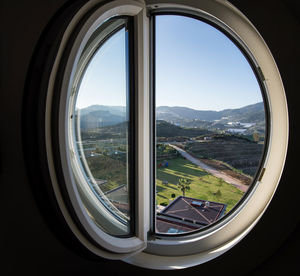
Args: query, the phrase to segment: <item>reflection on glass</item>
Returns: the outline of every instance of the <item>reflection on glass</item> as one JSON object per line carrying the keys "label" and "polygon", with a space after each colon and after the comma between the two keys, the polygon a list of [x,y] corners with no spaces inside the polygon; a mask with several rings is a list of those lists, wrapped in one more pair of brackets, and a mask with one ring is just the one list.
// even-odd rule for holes
{"label": "reflection on glass", "polygon": [[217,221],[229,212],[241,199],[250,187],[257,172],[263,154],[266,128],[265,123],[265,111],[261,89],[254,73],[246,58],[229,38],[213,27],[199,20],[183,16],[167,15],[156,16],[155,74],[156,130],[156,229],[157,233],[172,234],[184,233],[202,229]]}
{"label": "reflection on glass", "polygon": [[[125,28],[123,22],[123,27],[114,32],[109,38],[102,38],[101,45],[91,57],[82,74],[75,106],[75,131],[76,147],[81,168],[85,178],[85,187],[81,188],[83,200],[88,213],[97,224],[105,231],[114,235],[128,235],[131,231],[129,225],[130,218],[129,181],[129,115],[128,66],[128,32]],[[87,53],[83,55],[82,59],[86,58],[93,47],[93,40],[91,46],[86,49]]]}

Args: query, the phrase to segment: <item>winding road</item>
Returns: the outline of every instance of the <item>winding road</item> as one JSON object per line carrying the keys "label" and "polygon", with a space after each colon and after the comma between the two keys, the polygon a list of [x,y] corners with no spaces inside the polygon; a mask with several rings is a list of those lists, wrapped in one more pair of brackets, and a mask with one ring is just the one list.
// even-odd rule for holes
{"label": "winding road", "polygon": [[198,166],[209,173],[217,177],[222,179],[226,182],[236,187],[245,193],[248,189],[250,187],[244,184],[240,181],[240,180],[228,175],[227,174],[212,167],[202,162],[188,153],[184,150],[177,146],[172,144],[168,144],[168,145],[176,150],[186,159],[193,163],[193,164]]}

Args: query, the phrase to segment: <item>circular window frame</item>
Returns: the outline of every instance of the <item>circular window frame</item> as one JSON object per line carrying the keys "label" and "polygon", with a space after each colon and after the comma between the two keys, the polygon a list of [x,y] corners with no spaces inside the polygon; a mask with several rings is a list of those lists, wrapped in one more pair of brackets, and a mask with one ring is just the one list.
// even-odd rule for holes
{"label": "circular window frame", "polygon": [[[104,4],[99,0],[90,2],[83,6],[70,23],[62,40],[51,74],[48,88],[45,120],[46,130],[46,146],[48,163],[52,184],[58,203],[66,221],[78,239],[94,254],[110,259],[122,259],[128,263],[147,268],[162,269],[178,269],[197,265],[208,261],[224,253],[236,244],[252,229],[263,214],[270,202],[279,182],[286,156],[288,140],[288,112],[284,89],[276,64],[265,42],[255,28],[244,15],[228,2],[217,0],[185,0],[145,1],[148,6],[142,1],[114,1]],[[198,233],[188,235],[180,237],[161,237],[157,235],[150,235],[146,237],[117,238],[100,231],[86,215],[75,188],[70,167],[68,133],[68,118],[67,105],[71,91],[70,81],[74,76],[74,62],[77,62],[87,40],[101,23],[115,16],[123,15],[136,16],[141,10],[145,9],[152,10],[179,10],[187,14],[205,18],[223,27],[242,43],[252,57],[263,78],[267,93],[267,99],[270,115],[269,141],[266,156],[262,165],[263,171],[259,178],[259,183],[254,184],[245,200],[236,207],[234,211],[219,222]],[[80,223],[87,232],[84,234],[75,222],[66,205],[55,170],[52,141],[52,105],[56,79],[60,64],[71,37],[85,15],[89,17],[78,31],[64,70],[64,74],[60,91],[59,120],[59,145],[62,168],[68,193]],[[86,238],[87,233],[92,239]],[[147,220],[152,216],[148,214]]]}

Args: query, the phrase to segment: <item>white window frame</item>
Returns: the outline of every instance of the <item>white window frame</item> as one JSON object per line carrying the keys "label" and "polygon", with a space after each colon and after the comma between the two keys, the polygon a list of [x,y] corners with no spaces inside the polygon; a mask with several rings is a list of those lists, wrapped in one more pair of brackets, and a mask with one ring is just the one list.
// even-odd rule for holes
{"label": "white window frame", "polygon": [[[88,18],[78,32],[72,46],[64,72],[61,88],[61,92],[59,108],[59,120],[58,124],[59,132],[59,142],[60,154],[64,177],[68,194],[77,217],[85,230],[93,240],[93,242],[82,234],[70,215],[60,190],[54,167],[51,140],[51,108],[54,85],[59,63],[70,36],[80,21],[87,13],[101,3],[101,1],[90,1],[79,11],[70,24],[64,35],[53,69],[50,78],[47,96],[46,123],[46,140],[48,160],[54,191],[63,214],[66,220],[73,232],[82,243],[90,250],[96,254],[111,259],[118,259],[125,258],[142,250],[146,247],[146,234],[148,231],[144,224],[140,223],[141,227],[138,227],[136,237],[121,238],[110,235],[100,229],[95,224],[87,213],[76,187],[76,182],[79,179],[84,180],[81,175],[74,176],[72,172],[73,158],[71,153],[74,152],[70,135],[71,131],[70,129],[71,125],[70,119],[72,112],[72,106],[75,98],[73,92],[76,74],[76,69],[82,52],[88,40],[100,24],[111,18],[122,15],[129,16],[142,16],[145,12],[142,5],[135,1],[125,1],[113,1],[107,4],[99,6]],[[140,212],[147,213],[142,208]]]}
{"label": "white window frame", "polygon": [[[217,0],[149,0],[145,1],[123,0],[118,0],[103,4],[101,0],[92,0],[82,7],[70,23],[63,37],[50,78],[47,97],[46,120],[46,143],[48,160],[53,186],[58,203],[69,226],[80,241],[91,251],[97,255],[111,259],[121,259],[129,263],[148,268],[163,269],[177,269],[197,265],[208,261],[224,253],[240,241],[255,225],[261,217],[269,204],[275,192],[283,170],[288,144],[288,113],[284,89],[278,69],[272,55],[263,39],[248,19],[239,11],[227,1]],[[199,232],[177,237],[156,235],[151,228],[151,191],[150,174],[151,153],[151,124],[150,109],[151,105],[150,72],[151,61],[150,56],[150,27],[149,14],[151,10],[179,11],[205,18],[225,29],[239,42],[251,58],[261,76],[261,80],[265,88],[270,115],[269,141],[266,155],[264,160],[262,173],[243,202],[232,212],[218,223]],[[113,17],[122,15],[134,16],[136,29],[135,43],[136,47],[136,80],[138,95],[138,143],[137,147],[138,155],[137,207],[136,224],[136,236],[128,238],[120,238],[111,236],[99,229],[87,215],[79,196],[71,169],[69,131],[70,105],[72,105],[72,85],[76,66],[84,46],[92,34],[101,23]],[[78,32],[67,62],[61,87],[59,127],[60,151],[66,187],[75,212],[82,226],[92,238],[93,242],[82,233],[72,218],[64,202],[55,172],[51,141],[51,109],[54,86],[59,64],[70,36],[82,18],[91,10],[93,10]]]}

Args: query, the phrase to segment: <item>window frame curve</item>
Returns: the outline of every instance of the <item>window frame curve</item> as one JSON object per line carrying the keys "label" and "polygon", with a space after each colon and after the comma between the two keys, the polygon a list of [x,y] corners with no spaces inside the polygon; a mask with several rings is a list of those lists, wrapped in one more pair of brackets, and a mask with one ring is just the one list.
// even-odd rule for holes
{"label": "window frame curve", "polygon": [[[108,3],[98,0],[85,4],[74,17],[66,30],[60,45],[50,76],[47,94],[45,118],[46,146],[48,163],[53,189],[59,206],[67,223],[75,235],[85,247],[95,254],[108,259],[119,259],[126,258],[144,249],[146,245],[142,234],[129,237],[121,238],[107,234],[98,227],[95,224],[87,214],[75,186],[75,181],[71,171],[70,150],[68,139],[68,118],[70,118],[68,112],[68,103],[73,91],[71,85],[75,76],[76,63],[78,64],[80,56],[87,42],[99,25],[114,17],[125,16],[136,17],[142,10],[142,5],[136,1],[115,1]],[[64,182],[60,179],[56,172],[55,154],[55,150],[59,156]],[[53,127],[57,132],[57,140],[59,149],[55,149],[53,141],[54,132]],[[55,123],[52,112],[56,107],[57,118]],[[60,102],[58,106],[52,107],[55,100]],[[59,88],[56,86],[60,77],[60,81]]]}

